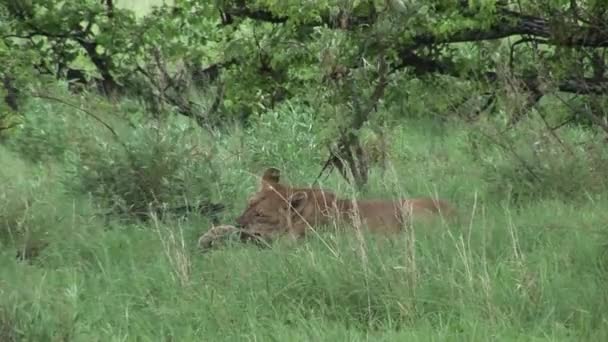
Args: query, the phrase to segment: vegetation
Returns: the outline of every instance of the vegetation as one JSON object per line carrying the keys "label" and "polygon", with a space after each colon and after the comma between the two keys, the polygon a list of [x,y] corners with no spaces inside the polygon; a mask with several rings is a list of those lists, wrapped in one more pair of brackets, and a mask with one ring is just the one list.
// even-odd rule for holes
{"label": "vegetation", "polygon": [[[603,1],[293,1],[289,0],[133,2],[86,0],[1,0],[0,5],[0,165],[0,341],[113,340],[335,340],[431,340],[605,340],[608,336],[608,231],[606,227],[608,201],[607,90],[608,5]],[[271,249],[236,243],[202,255],[196,248],[197,237],[215,222],[232,223],[257,185],[257,175],[268,166],[279,167],[289,182],[303,184],[319,183],[342,194],[369,197],[441,196],[455,203],[461,211],[461,225],[418,226],[413,231],[389,238],[324,232],[300,242],[275,241]]]}

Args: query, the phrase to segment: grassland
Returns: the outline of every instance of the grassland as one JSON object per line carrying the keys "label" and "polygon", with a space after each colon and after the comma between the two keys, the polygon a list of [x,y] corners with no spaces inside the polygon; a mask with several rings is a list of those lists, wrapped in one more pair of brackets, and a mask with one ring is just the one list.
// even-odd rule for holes
{"label": "grassland", "polygon": [[[281,167],[288,183],[311,184],[324,161],[322,128],[309,108],[286,105],[253,121],[249,127],[232,126],[213,134],[179,118],[147,124],[138,106],[129,102],[110,104],[84,98],[84,104],[115,128],[126,147],[122,146],[95,121],[69,107],[32,100],[25,107],[27,123],[0,144],[0,341],[230,341],[234,340],[319,341],[521,341],[604,341],[608,339],[608,183],[605,177],[608,155],[595,134],[582,127],[566,127],[559,131],[561,144],[546,135],[541,121],[525,120],[502,142],[508,149],[483,138],[494,127],[492,120],[475,124],[437,120],[426,113],[390,124],[388,131],[388,164],[385,170],[375,164],[364,197],[440,196],[454,202],[462,212],[461,224],[424,226],[390,239],[325,232],[294,245],[279,241],[269,250],[237,243],[202,255],[196,248],[196,238],[211,225],[206,216],[137,222],[110,210],[145,198],[147,190],[167,201],[211,199],[228,205],[220,220],[229,224],[243,208],[248,194],[256,189],[256,175],[267,166]],[[334,173],[322,185],[349,197],[355,191]],[[145,12],[149,3],[121,1],[117,4]],[[15,257],[19,252],[38,250],[39,254],[20,261]],[[109,113],[129,113],[130,121]],[[373,145],[373,133],[366,141]]]}
{"label": "grassland", "polygon": [[[49,137],[36,130],[20,132],[1,149],[3,187],[0,193],[2,248],[0,255],[0,339],[37,341],[234,340],[560,340],[603,340],[607,337],[606,244],[607,203],[604,191],[594,178],[581,172],[577,183],[567,175],[569,163],[564,158],[554,162],[554,190],[508,177],[507,171],[516,168],[510,154],[495,148],[472,152],[468,138],[472,129],[456,123],[437,123],[421,119],[406,121],[389,131],[389,164],[385,172],[375,166],[366,196],[381,197],[438,195],[457,203],[464,217],[462,225],[417,227],[413,232],[387,240],[374,236],[359,237],[327,232],[292,246],[279,241],[271,250],[236,244],[203,255],[196,250],[196,238],[211,225],[205,217],[136,223],[101,215],[99,197],[74,190],[86,174],[75,170],[79,164],[87,164],[85,139],[113,144],[100,128],[92,138],[89,133],[97,124],[63,107],[31,103],[29,110],[58,120],[49,122],[44,134],[71,137],[57,140],[52,150]],[[313,115],[303,110],[267,116],[247,129],[235,127],[213,137],[181,121],[165,123],[162,142],[177,135],[181,144],[206,151],[183,166],[196,174],[199,163],[217,170],[217,181],[206,181],[209,196],[230,206],[221,220],[229,223],[243,208],[248,194],[256,187],[255,174],[268,164],[283,168],[287,181],[306,185],[315,178],[324,155],[315,148],[319,143]],[[38,256],[25,262],[14,259],[19,250],[38,241],[49,243]],[[119,124],[121,119],[113,123],[129,142],[150,148],[150,142]],[[335,174],[322,184],[347,196],[354,192]],[[112,150],[96,150],[93,160],[105,160]],[[564,137],[578,140],[585,134],[572,128]],[[202,180],[193,177],[186,188],[196,188]],[[578,188],[574,192],[564,185],[570,181]],[[520,194],[517,202],[509,194]],[[99,165],[99,172],[110,172]]]}

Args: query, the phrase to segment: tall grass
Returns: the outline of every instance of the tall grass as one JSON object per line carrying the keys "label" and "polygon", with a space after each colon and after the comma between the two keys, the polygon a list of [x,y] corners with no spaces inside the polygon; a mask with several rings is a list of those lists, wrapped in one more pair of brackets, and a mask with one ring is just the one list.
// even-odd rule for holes
{"label": "tall grass", "polygon": [[[129,161],[108,146],[112,140],[102,137],[86,142],[60,142],[55,163],[34,164],[26,154],[39,148],[0,150],[3,165],[12,165],[2,173],[2,228],[4,232],[27,226],[49,244],[35,257],[21,262],[14,257],[20,242],[6,238],[0,241],[0,341],[229,340],[551,340],[605,340],[608,336],[608,291],[605,285],[608,273],[606,190],[593,171],[591,159],[572,159],[581,172],[564,159],[554,163],[576,173],[577,194],[548,188],[570,181],[571,173],[542,174],[544,182],[526,182],[517,177],[520,167],[510,152],[496,148],[471,148],[471,127],[445,122],[440,130],[432,120],[412,119],[390,130],[390,156],[387,169],[373,168],[369,188],[360,196],[379,197],[401,197],[439,195],[457,204],[463,218],[461,225],[420,225],[410,233],[388,238],[364,234],[363,238],[328,231],[295,244],[278,241],[269,249],[234,244],[203,255],[196,250],[196,238],[211,225],[204,216],[187,219],[120,222],[100,215],[90,207],[107,205],[107,192],[101,197],[81,182],[96,179],[119,195],[129,181]],[[243,209],[248,194],[258,185],[256,176],[266,165],[282,168],[286,181],[308,185],[316,176],[324,157],[310,108],[284,108],[268,114],[250,127],[218,132],[212,137],[196,127],[183,128],[181,123],[161,122],[157,140],[138,138],[141,131],[117,128],[141,160],[142,170],[172,163],[182,176],[203,173],[201,179],[191,176],[184,187],[181,177],[149,178],[168,196],[194,196],[187,191],[197,183],[230,208],[223,219],[227,224]],[[199,146],[210,152],[204,163],[219,170],[215,179],[190,160],[189,151]],[[355,192],[334,174],[322,183],[347,197]],[[574,129],[563,137],[570,144],[592,136]],[[170,141],[150,156],[142,152],[153,141]],[[93,156],[104,165],[77,163]],[[71,116],[83,124],[69,127],[89,127],[85,117]],[[512,193],[534,194],[513,202]],[[556,158],[545,146],[546,164]],[[523,125],[518,134],[523,138],[532,132]],[[27,141],[26,130],[11,139]],[[524,158],[527,144],[514,147]],[[114,178],[93,177],[110,173]]]}

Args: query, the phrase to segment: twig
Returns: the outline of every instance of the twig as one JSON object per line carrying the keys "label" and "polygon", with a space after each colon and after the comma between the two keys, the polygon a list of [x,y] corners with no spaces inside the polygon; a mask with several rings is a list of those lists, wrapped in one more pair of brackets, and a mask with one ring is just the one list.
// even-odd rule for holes
{"label": "twig", "polygon": [[543,114],[539,111],[538,113],[546,127],[549,132],[560,145],[572,155],[574,155],[574,153],[570,148],[570,147],[566,145],[553,129],[551,127]]}
{"label": "twig", "polygon": [[[593,123],[597,125],[604,130],[607,135],[608,133],[608,125],[599,118],[593,114],[586,111],[581,111],[584,113],[581,113],[593,122]],[[554,96],[570,109],[573,113],[578,114],[581,112],[572,106],[569,102],[565,100],[556,93]]]}
{"label": "twig", "polygon": [[557,130],[570,123],[574,121],[576,117],[572,116],[571,117],[567,119],[563,122],[559,124],[558,125],[553,127],[549,127],[550,130]]}

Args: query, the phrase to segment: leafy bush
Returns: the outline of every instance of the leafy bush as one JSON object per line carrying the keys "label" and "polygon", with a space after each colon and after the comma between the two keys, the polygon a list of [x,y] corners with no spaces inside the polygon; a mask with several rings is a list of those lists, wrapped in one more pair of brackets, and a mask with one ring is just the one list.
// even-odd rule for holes
{"label": "leafy bush", "polygon": [[246,132],[245,140],[249,148],[251,166],[254,172],[258,173],[260,169],[270,165],[274,165],[284,169],[295,170],[301,169],[303,161],[321,163],[326,156],[318,133],[319,129],[315,120],[315,116],[311,109],[306,107],[288,105],[281,106],[275,111],[265,113],[253,119]]}
{"label": "leafy bush", "polygon": [[58,186],[48,169],[38,169],[19,158],[12,152],[0,147],[0,165],[11,165],[0,169],[0,214],[0,242],[23,246],[35,244],[39,244],[46,234],[53,230],[57,230],[64,215],[60,204],[71,204],[62,195],[62,189]]}
{"label": "leafy bush", "polygon": [[110,209],[112,213],[144,218],[152,211],[162,213],[164,207],[171,207],[208,201],[212,195],[214,183],[219,180],[219,175],[215,172],[211,150],[206,146],[204,141],[195,135],[201,133],[190,126],[173,122],[137,124],[124,144],[105,141],[99,138],[79,147],[68,155],[67,159],[69,179],[64,180],[74,192],[90,194],[103,207]]}
{"label": "leafy bush", "polygon": [[8,141],[9,145],[13,150],[18,152],[22,157],[34,162],[45,162],[53,160],[61,159],[67,148],[67,143],[69,135],[68,128],[68,122],[63,114],[58,112],[58,107],[51,104],[38,101],[32,101],[24,110],[25,113],[19,128],[15,130]]}
{"label": "leafy bush", "polygon": [[485,135],[473,138],[475,147],[473,151],[482,167],[483,176],[489,187],[488,191],[502,197],[506,195],[515,201],[524,201],[555,197],[567,199],[579,199],[590,194],[599,194],[608,190],[608,185],[604,173],[608,165],[608,155],[602,145],[606,143],[586,131],[570,130],[568,135],[563,135],[559,140],[539,129],[526,131],[522,129],[509,136],[505,135],[492,137]]}
{"label": "leafy bush", "polygon": [[2,148],[0,150],[0,162],[4,165],[11,165],[11,167],[6,167],[0,168],[0,181],[3,185],[0,194],[0,231],[3,235],[10,234],[15,230],[19,230],[23,225],[25,213],[29,204],[32,199],[32,193],[24,183],[23,178],[23,170],[26,168],[25,163],[17,158],[11,153]]}

